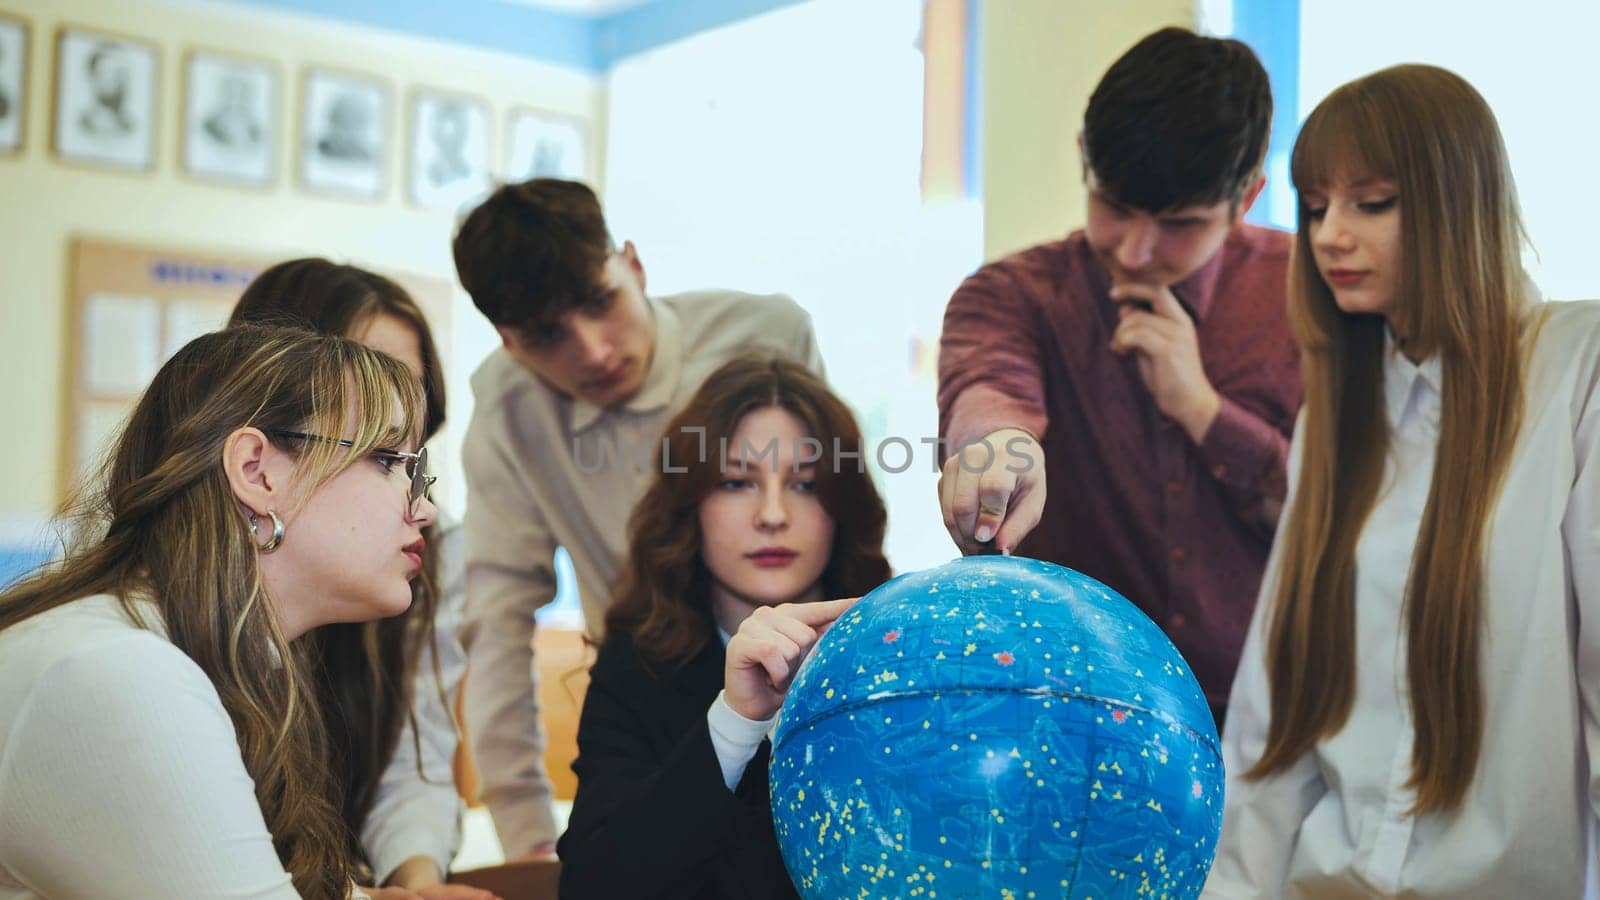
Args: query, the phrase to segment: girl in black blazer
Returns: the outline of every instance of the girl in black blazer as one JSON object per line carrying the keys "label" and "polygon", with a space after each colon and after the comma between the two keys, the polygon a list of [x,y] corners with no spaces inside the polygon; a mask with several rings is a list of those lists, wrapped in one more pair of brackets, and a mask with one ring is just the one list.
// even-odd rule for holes
{"label": "girl in black blazer", "polygon": [[828,625],[862,594],[890,577],[881,548],[887,513],[869,477],[859,466],[860,429],[846,406],[808,369],[781,356],[750,354],[714,372],[667,429],[657,476],[632,513],[628,562],[606,622],[607,638],[599,650],[579,725],[578,789],[567,832],[559,842],[562,898],[766,898],[795,896],[774,836],[767,787],[768,732],[797,668]]}

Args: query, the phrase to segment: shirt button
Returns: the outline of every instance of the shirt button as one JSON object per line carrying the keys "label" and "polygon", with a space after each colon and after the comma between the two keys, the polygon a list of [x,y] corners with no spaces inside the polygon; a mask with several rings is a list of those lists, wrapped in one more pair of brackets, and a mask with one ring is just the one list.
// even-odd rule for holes
{"label": "shirt button", "polygon": [[1168,622],[1169,627],[1173,629],[1182,629],[1186,624],[1186,617],[1180,613],[1175,613],[1169,617]]}
{"label": "shirt button", "polygon": [[1186,549],[1182,547],[1172,547],[1169,551],[1169,557],[1176,562],[1181,562],[1187,557]]}
{"label": "shirt button", "polygon": [[1227,476],[1228,469],[1225,464],[1218,464],[1212,469],[1214,477],[1221,479]]}

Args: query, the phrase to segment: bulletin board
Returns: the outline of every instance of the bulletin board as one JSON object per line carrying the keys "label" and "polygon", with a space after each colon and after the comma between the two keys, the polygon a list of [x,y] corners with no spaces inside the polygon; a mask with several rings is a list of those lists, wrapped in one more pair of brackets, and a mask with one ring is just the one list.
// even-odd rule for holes
{"label": "bulletin board", "polygon": [[[257,274],[280,259],[224,252],[192,251],[79,237],[72,242],[66,388],[60,494],[64,499],[102,460],[137,401],[162,364],[190,339],[224,326],[241,292]],[[423,310],[442,356],[453,346],[450,314],[453,286],[445,279],[391,271],[381,271],[407,290]],[[440,359],[445,371],[449,371],[449,359]]]}

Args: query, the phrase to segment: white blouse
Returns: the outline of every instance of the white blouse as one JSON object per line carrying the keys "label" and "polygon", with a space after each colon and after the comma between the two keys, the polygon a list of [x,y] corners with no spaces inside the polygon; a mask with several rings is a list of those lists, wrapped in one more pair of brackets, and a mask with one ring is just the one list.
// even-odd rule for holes
{"label": "white blouse", "polygon": [[[128,620],[114,597],[93,597],[69,604],[0,633],[0,766],[0,900],[40,896],[144,896],[295,897],[266,831],[248,774],[244,772],[233,727],[208,678],[182,653],[165,640],[159,612],[150,604],[143,618],[158,631],[143,631]],[[460,844],[462,803],[454,783],[452,763],[458,740],[453,703],[466,662],[458,638],[463,591],[464,531],[447,526],[440,549],[441,601],[436,615],[434,648],[442,682],[435,679],[432,659],[425,653],[412,686],[418,737],[405,724],[360,836],[380,885],[406,859],[426,855],[445,873]],[[147,740],[126,722],[113,730],[107,721],[71,721],[76,699],[55,694],[84,688],[81,682],[115,684],[118,669],[129,673],[123,684],[132,694],[119,712],[139,727],[175,726]],[[57,831],[57,815],[81,803],[87,809],[113,809],[112,800],[62,785],[114,780],[124,792],[144,793],[129,817],[99,816],[94,829]],[[75,878],[96,878],[101,869],[119,882],[114,888],[83,881],[30,880],[22,875],[43,856],[70,863]],[[125,839],[120,829],[130,821],[141,822],[142,837],[158,837],[185,860],[174,870]],[[22,816],[23,784],[47,791],[52,801],[39,808],[42,819]],[[237,834],[201,827],[210,812],[241,824]],[[229,792],[211,778],[226,775],[245,790]],[[135,741],[145,749],[137,755],[112,749]],[[160,823],[162,809],[181,822],[181,828]],[[194,881],[196,868],[221,881]],[[230,851],[198,850],[222,841]],[[97,702],[109,703],[119,692],[107,691]],[[227,757],[225,766],[213,763],[219,753]],[[129,766],[151,767],[130,774]]]}
{"label": "white blouse", "polygon": [[211,681],[192,659],[167,640],[155,605],[142,607],[149,631],[132,623],[115,597],[99,595],[73,601],[0,631],[0,900],[49,897],[144,900],[151,897],[286,900],[299,896],[279,861],[242,760],[233,725]]}
{"label": "white blouse", "polygon": [[[1593,825],[1600,802],[1600,773],[1590,775],[1590,758],[1600,758],[1600,483],[1600,303],[1553,303],[1527,366],[1524,420],[1488,533],[1481,668],[1487,720],[1477,770],[1461,810],[1409,817],[1412,731],[1401,613],[1414,544],[1432,477],[1440,417],[1441,366],[1436,358],[1415,367],[1391,346],[1385,364],[1387,411],[1393,433],[1389,476],[1358,542],[1355,591],[1357,656],[1355,705],[1344,728],[1284,771],[1254,783],[1240,778],[1264,749],[1270,711],[1263,631],[1273,603],[1283,546],[1275,543],[1232,693],[1222,751],[1228,776],[1222,839],[1204,898],[1409,896],[1467,898],[1580,897],[1593,864]],[[1290,458],[1291,496],[1297,479],[1303,436],[1297,430]],[[1473,447],[1438,449],[1469,454]]]}

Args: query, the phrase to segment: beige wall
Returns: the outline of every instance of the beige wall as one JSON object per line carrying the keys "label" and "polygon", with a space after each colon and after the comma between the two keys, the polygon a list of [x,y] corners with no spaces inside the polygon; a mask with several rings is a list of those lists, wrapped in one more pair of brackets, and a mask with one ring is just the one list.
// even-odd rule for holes
{"label": "beige wall", "polygon": [[[494,108],[492,145],[498,165],[505,113],[512,106],[529,105],[583,117],[591,123],[592,170],[603,160],[606,93],[600,79],[534,61],[231,4],[152,0],[7,0],[6,11],[22,16],[31,26],[26,146],[20,156],[0,157],[0,382],[9,386],[4,403],[5,439],[1,440],[0,519],[44,517],[57,503],[60,482],[68,241],[75,235],[282,257],[315,253],[370,266],[454,279],[448,252],[451,216],[416,209],[404,201],[400,179],[405,159],[401,137],[407,96],[419,84],[478,95]],[[1140,36],[1164,24],[1193,24],[1194,0],[1130,0],[1108,5],[1079,0],[1004,0],[985,4],[983,14],[983,167],[986,259],[1062,234],[1081,223],[1084,204],[1074,140],[1088,94],[1107,65]],[[62,23],[123,33],[160,45],[158,163],[154,174],[130,175],[60,163],[48,148],[55,32]],[[269,190],[220,187],[181,175],[178,142],[183,56],[194,47],[271,59],[280,67],[278,179]],[[307,194],[293,178],[293,117],[302,69],[307,65],[340,66],[376,75],[390,83],[396,107],[391,132],[388,193],[381,203],[349,202]],[[452,422],[444,437],[442,492],[447,506],[459,512],[461,496],[457,449],[468,403],[466,376],[491,338],[463,296],[455,305],[455,371],[451,373]]]}
{"label": "beige wall", "polygon": [[982,6],[982,146],[984,198],[984,255],[989,261],[1024,247],[1062,236],[1082,224],[1085,203],[1076,138],[1088,98],[1105,69],[1140,37],[1167,24],[1194,28],[1196,13],[1194,0],[1120,0],[1110,3],[1087,0],[999,0]]}
{"label": "beige wall", "polygon": [[[602,87],[593,76],[518,58],[233,5],[149,0],[6,0],[5,10],[27,19],[31,30],[26,146],[20,156],[0,156],[0,384],[6,385],[0,451],[0,520],[43,517],[58,503],[69,238],[80,234],[182,248],[230,251],[274,257],[317,254],[383,269],[409,271],[455,281],[448,243],[454,226],[450,214],[420,211],[405,201],[400,177],[406,158],[401,138],[410,91],[420,85],[475,94],[492,105],[491,149],[496,168],[504,151],[504,115],[511,106],[534,106],[590,120],[591,160],[598,165],[603,137]],[[51,154],[49,139],[55,32],[62,23],[134,36],[160,45],[158,163],[153,174],[129,174],[62,164]],[[274,60],[280,73],[278,178],[270,190],[220,187],[181,175],[178,143],[183,55],[195,47]],[[392,87],[388,191],[381,202],[350,202],[307,194],[293,177],[294,118],[302,70],[308,63],[375,74]],[[466,376],[492,337],[463,295],[454,306],[456,370],[451,373],[451,426],[443,437],[443,499],[459,513],[461,494],[456,452],[467,406]]]}

